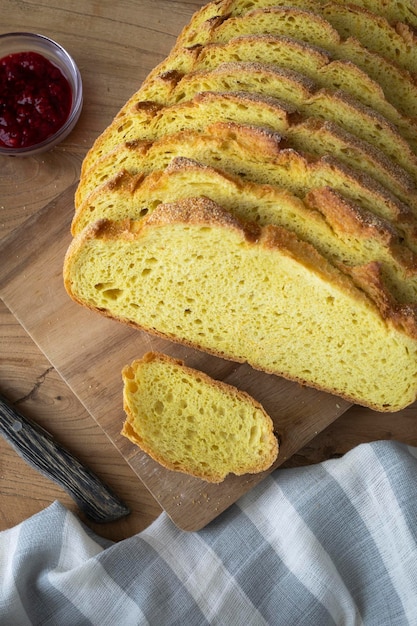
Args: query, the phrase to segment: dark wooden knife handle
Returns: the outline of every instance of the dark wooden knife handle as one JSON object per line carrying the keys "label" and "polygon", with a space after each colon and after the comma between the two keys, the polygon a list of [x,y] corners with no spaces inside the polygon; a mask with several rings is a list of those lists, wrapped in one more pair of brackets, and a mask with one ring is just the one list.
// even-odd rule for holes
{"label": "dark wooden knife handle", "polygon": [[5,398],[0,393],[0,433],[23,459],[41,473],[62,487],[73,499],[84,513],[93,521],[103,523],[114,521],[130,513],[129,508],[93,473],[64,448],[46,431],[34,422],[23,416],[11,406]]}

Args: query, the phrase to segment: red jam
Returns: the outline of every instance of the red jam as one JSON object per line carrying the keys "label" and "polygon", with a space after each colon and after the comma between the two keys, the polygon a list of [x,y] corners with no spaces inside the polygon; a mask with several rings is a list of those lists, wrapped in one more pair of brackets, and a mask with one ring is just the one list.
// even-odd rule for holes
{"label": "red jam", "polygon": [[21,52],[11,54],[0,59],[0,146],[11,148],[25,148],[33,146],[45,140],[61,128],[69,116],[72,102],[72,92],[70,84],[62,73],[60,69],[40,54],[33,52]]}

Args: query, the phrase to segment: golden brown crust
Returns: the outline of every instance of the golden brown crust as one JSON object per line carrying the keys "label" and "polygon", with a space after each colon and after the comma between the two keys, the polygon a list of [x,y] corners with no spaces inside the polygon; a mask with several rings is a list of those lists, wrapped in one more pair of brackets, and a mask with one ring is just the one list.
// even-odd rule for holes
{"label": "golden brown crust", "polygon": [[[309,207],[322,213],[330,224],[338,231],[348,234],[355,234],[361,236],[377,237],[383,245],[390,247],[398,243],[398,234],[394,229],[392,224],[382,219],[377,215],[368,211],[360,210],[357,205],[330,187],[322,187],[313,189],[307,193],[305,200]],[[415,265],[415,255],[410,251],[409,258],[413,260],[413,265]],[[407,248],[403,250],[407,253]]]}
{"label": "golden brown crust", "polygon": [[403,331],[411,337],[417,340],[417,304],[401,304],[395,301],[387,289],[381,276],[381,268],[377,262],[373,262],[361,267],[354,267],[346,268],[346,272],[351,275],[355,283],[368,294],[377,305],[379,310],[384,317],[392,322],[395,327]]}
{"label": "golden brown crust", "polygon": [[257,224],[249,222],[243,222],[229,212],[225,210],[212,200],[204,197],[190,197],[179,202],[160,204],[145,220],[145,226],[172,224],[179,223],[196,224],[200,224],[205,227],[208,225],[221,225],[222,227],[235,229],[241,232],[246,240],[251,241],[256,241],[260,238],[261,229]]}

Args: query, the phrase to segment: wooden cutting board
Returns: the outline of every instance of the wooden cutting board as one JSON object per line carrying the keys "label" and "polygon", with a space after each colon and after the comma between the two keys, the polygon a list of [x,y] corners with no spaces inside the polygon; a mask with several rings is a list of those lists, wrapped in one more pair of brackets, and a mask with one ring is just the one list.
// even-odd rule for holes
{"label": "wooden cutting board", "polygon": [[248,392],[260,402],[273,419],[280,442],[280,453],[272,471],[294,454],[349,408],[350,404],[334,396],[298,385],[278,377],[261,373],[247,366],[223,360],[140,332],[91,312],[71,301],[65,291],[62,279],[63,258],[71,239],[70,226],[73,213],[73,196],[75,188],[71,186],[57,200],[43,208],[0,245],[0,294],[6,304],[105,432],[141,480],[178,527],[188,531],[201,529],[270,473],[241,477],[231,476],[218,486],[164,469],[120,434],[123,418],[121,368],[150,350],[160,351],[184,360],[187,364]]}

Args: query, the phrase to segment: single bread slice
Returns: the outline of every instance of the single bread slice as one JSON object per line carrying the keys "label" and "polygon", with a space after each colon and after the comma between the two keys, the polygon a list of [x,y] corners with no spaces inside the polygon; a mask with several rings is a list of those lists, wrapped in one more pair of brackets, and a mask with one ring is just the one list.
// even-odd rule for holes
{"label": "single bread slice", "polygon": [[[261,228],[252,223],[242,223],[212,201],[201,198],[160,206],[146,219],[139,222],[100,222],[84,230],[71,244],[65,257],[64,280],[68,294],[77,302],[104,315],[173,340],[240,362],[247,362],[256,368],[319,388],[380,411],[396,411],[414,402],[417,396],[417,335],[416,312],[412,307],[394,306],[384,293],[379,292],[377,279],[366,285],[366,270],[352,280],[328,262],[312,246],[299,240],[287,230],[273,226]],[[356,287],[356,279],[362,280],[361,288]]]}
{"label": "single bread slice", "polygon": [[318,251],[335,264],[354,266],[376,262],[380,264],[382,278],[387,288],[396,300],[403,303],[417,303],[417,255],[401,243],[399,234],[391,224],[349,202],[330,188],[312,189],[303,201],[287,190],[269,185],[256,184],[188,159],[177,158],[164,170],[154,172],[146,177],[133,177],[125,172],[96,190],[75,215],[72,224],[72,232],[75,237],[88,225],[100,219],[119,221],[127,218],[139,220],[148,215],[161,203],[170,203],[195,196],[205,196],[216,202],[233,214],[247,221],[253,221],[261,225],[274,224],[291,230],[300,238],[311,243]]}
{"label": "single bread slice", "polygon": [[230,474],[241,475],[258,473],[269,469],[278,456],[278,442],[275,436],[273,423],[260,404],[247,394],[230,385],[213,379],[204,373],[186,366],[183,362],[159,353],[147,353],[141,360],[137,360],[122,370],[124,407],[127,417],[121,433],[166,468],[188,474],[212,483],[220,483]]}

